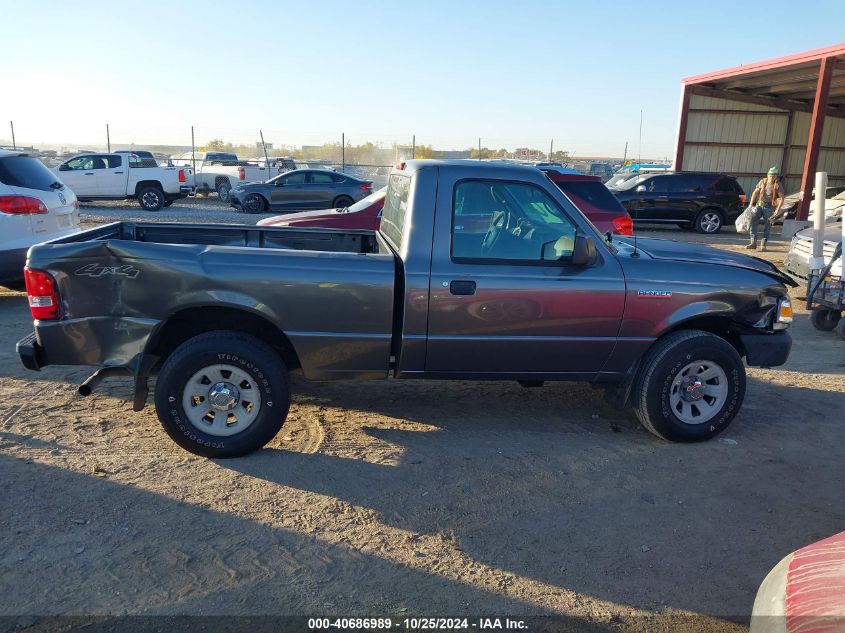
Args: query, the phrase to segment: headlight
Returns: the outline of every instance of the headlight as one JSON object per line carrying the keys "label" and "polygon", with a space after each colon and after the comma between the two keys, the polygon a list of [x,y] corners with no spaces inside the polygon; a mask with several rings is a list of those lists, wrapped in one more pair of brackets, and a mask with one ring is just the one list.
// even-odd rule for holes
{"label": "headlight", "polygon": [[793,312],[791,302],[789,297],[783,297],[779,299],[773,327],[774,330],[782,330],[787,328],[793,322]]}

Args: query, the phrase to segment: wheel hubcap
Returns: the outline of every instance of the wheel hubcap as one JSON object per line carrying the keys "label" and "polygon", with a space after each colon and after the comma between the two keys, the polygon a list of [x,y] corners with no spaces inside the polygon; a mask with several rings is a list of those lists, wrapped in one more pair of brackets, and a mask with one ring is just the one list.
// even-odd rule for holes
{"label": "wheel hubcap", "polygon": [[729,389],[727,376],[722,368],[713,361],[703,360],[690,363],[680,370],[673,381],[669,393],[670,406],[676,416],[682,421],[688,424],[702,424],[707,422],[717,415],[726,401]]}
{"label": "wheel hubcap", "polygon": [[159,201],[158,195],[151,193],[147,193],[142,196],[143,201],[146,206],[156,206]]}
{"label": "wheel hubcap", "polygon": [[196,372],[187,382],[183,391],[182,404],[186,416],[193,426],[207,434],[214,436],[230,436],[245,430],[255,421],[260,410],[262,401],[259,388],[252,376],[242,369],[232,365],[216,364],[204,368]]}
{"label": "wheel hubcap", "polygon": [[718,216],[714,213],[708,213],[703,216],[701,221],[701,225],[705,232],[713,232],[718,228],[720,224],[720,220]]}
{"label": "wheel hubcap", "polygon": [[237,388],[229,382],[217,382],[208,390],[208,400],[214,410],[224,412],[234,409],[240,398],[240,394]]}

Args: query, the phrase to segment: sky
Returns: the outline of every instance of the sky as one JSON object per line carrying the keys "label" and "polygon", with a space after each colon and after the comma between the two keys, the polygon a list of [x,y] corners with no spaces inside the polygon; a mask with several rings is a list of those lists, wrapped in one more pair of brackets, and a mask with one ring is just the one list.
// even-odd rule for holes
{"label": "sky", "polygon": [[[18,145],[105,143],[105,124],[109,124],[112,143],[190,145],[190,125],[195,126],[197,146],[215,137],[235,143],[257,141],[259,128],[276,146],[339,142],[343,132],[348,142],[415,143],[444,149],[483,147],[550,147],[580,155],[621,155],[628,141],[628,156],[671,157],[675,140],[682,77],[841,43],[845,0],[661,2],[467,1],[370,2],[365,0],[273,1],[116,0],[80,2],[0,0],[2,63],[0,67],[0,144],[10,139],[9,121],[13,121]],[[642,141],[638,138],[642,110]]]}

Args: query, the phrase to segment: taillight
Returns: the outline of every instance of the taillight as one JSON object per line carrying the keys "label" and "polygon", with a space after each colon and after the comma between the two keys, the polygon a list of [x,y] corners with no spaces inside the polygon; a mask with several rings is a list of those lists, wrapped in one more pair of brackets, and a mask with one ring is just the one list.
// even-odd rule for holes
{"label": "taillight", "polygon": [[372,183],[365,183],[360,186],[360,190],[369,191],[367,190],[372,190]]}
{"label": "taillight", "polygon": [[633,222],[630,216],[626,215],[624,216],[613,217],[612,222],[614,229],[614,233],[621,235],[633,236]]}
{"label": "taillight", "polygon": [[184,183],[188,181],[187,180],[184,169],[180,169],[178,172],[178,180],[180,183]]}
{"label": "taillight", "polygon": [[406,166],[406,163],[404,162],[400,162],[395,165],[395,169],[400,170],[404,170]]}
{"label": "taillight", "polygon": [[36,198],[24,196],[12,195],[10,196],[0,196],[0,213],[20,215],[39,214],[45,214],[49,212],[47,207],[42,201]]}
{"label": "taillight", "polygon": [[45,320],[57,320],[59,314],[58,297],[55,282],[48,273],[26,267],[24,271],[26,289],[31,313],[34,319]]}
{"label": "taillight", "polygon": [[241,166],[242,167],[238,167],[238,172],[239,180],[244,181],[245,179],[245,168]]}
{"label": "taillight", "polygon": [[744,205],[746,204],[746,195],[744,194],[739,194],[739,199],[741,204]]}

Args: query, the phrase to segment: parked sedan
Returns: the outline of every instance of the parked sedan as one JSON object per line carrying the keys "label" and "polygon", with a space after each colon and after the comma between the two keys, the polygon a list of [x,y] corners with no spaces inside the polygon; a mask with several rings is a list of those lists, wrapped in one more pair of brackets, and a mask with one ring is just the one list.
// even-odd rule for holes
{"label": "parked sedan", "polygon": [[79,231],[78,202],[73,192],[62,184],[56,176],[36,158],[20,151],[0,150],[0,284],[12,284],[21,282],[27,252],[30,246],[49,240],[66,236]]}
{"label": "parked sedan", "polygon": [[347,229],[379,230],[387,187],[384,187],[350,206],[316,211],[309,211],[279,215],[264,219],[257,223],[261,226],[278,226]]}
{"label": "parked sedan", "polygon": [[359,179],[348,175],[317,169],[299,169],[282,174],[262,183],[248,183],[236,186],[231,192],[230,202],[232,206],[249,213],[259,213],[268,210],[320,209],[347,207],[367,196],[372,192],[372,182]]}

